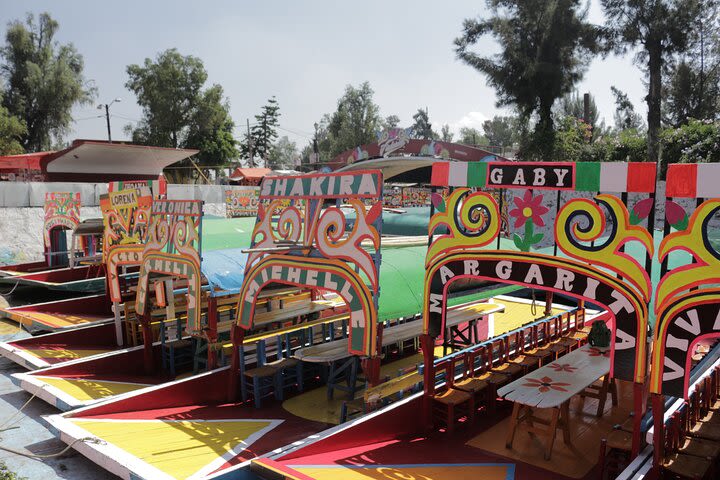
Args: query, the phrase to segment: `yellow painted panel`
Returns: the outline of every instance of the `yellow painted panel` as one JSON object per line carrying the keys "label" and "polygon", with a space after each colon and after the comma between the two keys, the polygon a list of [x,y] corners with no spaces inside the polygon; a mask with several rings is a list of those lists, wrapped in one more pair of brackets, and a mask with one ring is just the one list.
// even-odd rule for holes
{"label": "yellow painted panel", "polygon": [[480,479],[487,480],[505,480],[513,477],[508,475],[508,466],[500,465],[478,465],[456,466],[451,465],[433,466],[423,466],[419,465],[407,466],[395,465],[391,466],[365,466],[358,468],[332,467],[316,467],[292,466],[293,469],[316,480],[369,480],[406,479],[429,480],[476,480]]}
{"label": "yellow painted panel", "polygon": [[171,421],[155,420],[127,421],[115,420],[111,421],[72,419],[71,421],[93,435],[113,444],[158,469],[177,479],[186,479],[246,441],[250,436],[271,425],[270,421],[233,420],[227,421]]}
{"label": "yellow painted panel", "polygon": [[85,350],[81,349],[75,349],[75,350],[59,348],[55,349],[31,348],[23,348],[23,351],[41,359],[62,359],[69,360],[83,358],[109,352],[109,349],[89,349]]}
{"label": "yellow painted panel", "polygon": [[35,376],[44,382],[58,389],[80,401],[85,401],[99,399],[132,391],[146,387],[146,384],[115,382],[81,379],[62,378],[42,376]]}
{"label": "yellow painted panel", "polygon": [[23,330],[19,327],[18,323],[11,321],[7,319],[2,319],[0,322],[0,335],[5,335],[16,334],[18,333]]}

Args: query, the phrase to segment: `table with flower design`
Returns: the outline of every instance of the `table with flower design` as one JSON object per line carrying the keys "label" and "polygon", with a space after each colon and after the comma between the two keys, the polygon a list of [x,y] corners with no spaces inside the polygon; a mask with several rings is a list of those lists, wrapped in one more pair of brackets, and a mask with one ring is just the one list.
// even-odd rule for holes
{"label": "table with flower design", "polygon": [[[600,349],[586,345],[548,364],[499,389],[497,395],[515,403],[506,442],[507,448],[511,448],[517,427],[522,423],[527,423],[527,431],[547,436],[545,458],[549,460],[558,427],[562,430],[564,442],[570,444],[568,423],[569,415],[569,403],[572,397],[582,392],[600,378],[608,375],[610,368],[610,349]],[[534,409],[552,409],[551,419],[547,420],[534,416]]]}

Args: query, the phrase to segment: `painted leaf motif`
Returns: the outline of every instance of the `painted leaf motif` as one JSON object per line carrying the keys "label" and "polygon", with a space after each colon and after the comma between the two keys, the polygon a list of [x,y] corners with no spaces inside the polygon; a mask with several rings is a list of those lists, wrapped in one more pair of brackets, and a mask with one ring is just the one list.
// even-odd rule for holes
{"label": "painted leaf motif", "polygon": [[513,239],[515,246],[522,251],[527,251],[526,248],[525,244],[523,240],[518,234],[514,234]]}

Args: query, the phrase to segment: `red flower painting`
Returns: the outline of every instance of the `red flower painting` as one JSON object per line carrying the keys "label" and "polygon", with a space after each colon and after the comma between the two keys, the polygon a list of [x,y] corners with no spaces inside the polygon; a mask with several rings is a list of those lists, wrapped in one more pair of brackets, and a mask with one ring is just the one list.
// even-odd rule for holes
{"label": "red flower painting", "polygon": [[552,390],[550,389],[564,392],[568,391],[564,387],[569,386],[571,383],[555,382],[549,377],[546,376],[538,380],[539,379],[527,378],[525,383],[522,385],[526,387],[537,388],[539,391],[544,393]]}
{"label": "red flower painting", "polygon": [[533,224],[540,227],[545,226],[544,220],[541,218],[550,210],[541,204],[543,197],[542,195],[532,196],[531,190],[526,190],[523,198],[516,197],[513,199],[516,206],[516,208],[510,211],[509,214],[516,219],[514,227],[517,229],[523,226],[527,220],[531,220]]}
{"label": "red flower painting", "polygon": [[588,349],[588,355],[592,357],[597,357],[601,356],[608,357],[610,356],[610,350],[601,350],[595,347],[592,347]]}
{"label": "red flower painting", "polygon": [[548,366],[558,372],[569,372],[571,373],[576,371],[577,367],[571,365],[566,363],[562,364],[553,363],[549,365]]}

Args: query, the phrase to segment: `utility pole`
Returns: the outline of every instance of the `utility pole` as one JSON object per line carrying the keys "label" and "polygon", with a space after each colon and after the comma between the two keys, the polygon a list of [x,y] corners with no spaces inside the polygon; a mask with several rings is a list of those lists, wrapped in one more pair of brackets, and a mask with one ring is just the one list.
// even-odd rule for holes
{"label": "utility pole", "polygon": [[249,165],[251,168],[255,167],[254,161],[254,157],[252,141],[251,133],[250,132],[249,119],[246,119],[247,129],[247,139],[248,143],[249,159]]}
{"label": "utility pole", "polygon": [[103,104],[99,104],[97,107],[98,110],[102,110],[104,108],[105,112],[107,128],[108,136],[108,141],[112,144],[111,133],[110,119],[109,112],[109,108],[112,104],[117,102],[121,102],[121,98],[117,97],[109,103]]}
{"label": "utility pole", "polygon": [[106,119],[108,136],[108,140],[111,144],[112,143],[111,134],[110,120],[109,113],[109,105],[105,103],[104,108],[105,106]]}

